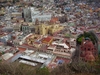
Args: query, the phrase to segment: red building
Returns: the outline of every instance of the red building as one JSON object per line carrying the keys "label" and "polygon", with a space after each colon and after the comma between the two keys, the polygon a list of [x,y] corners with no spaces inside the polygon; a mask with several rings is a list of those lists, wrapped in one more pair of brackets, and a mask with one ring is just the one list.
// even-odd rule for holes
{"label": "red building", "polygon": [[83,39],[80,49],[81,49],[80,57],[81,55],[82,59],[82,60],[89,61],[95,61],[95,59],[97,55],[97,50],[92,42],[89,38],[85,38],[87,39]]}

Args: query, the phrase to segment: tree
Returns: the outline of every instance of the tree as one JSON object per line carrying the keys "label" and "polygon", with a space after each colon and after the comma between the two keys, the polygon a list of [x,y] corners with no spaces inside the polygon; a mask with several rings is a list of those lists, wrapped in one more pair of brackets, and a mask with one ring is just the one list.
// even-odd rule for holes
{"label": "tree", "polygon": [[98,42],[98,39],[95,34],[91,31],[89,32],[84,32],[84,33],[79,35],[77,39],[77,44],[79,44],[80,45],[82,41],[83,36],[85,38],[88,38],[86,37],[90,38],[93,43],[94,44]]}
{"label": "tree", "polygon": [[36,74],[39,75],[49,75],[50,74],[48,68],[44,67],[43,68],[39,68],[36,70]]}

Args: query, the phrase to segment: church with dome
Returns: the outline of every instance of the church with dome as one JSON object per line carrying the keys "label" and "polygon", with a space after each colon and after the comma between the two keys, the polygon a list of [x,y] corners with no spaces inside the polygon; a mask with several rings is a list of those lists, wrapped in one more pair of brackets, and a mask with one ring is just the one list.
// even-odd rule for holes
{"label": "church with dome", "polygon": [[97,56],[97,49],[93,43],[90,38],[86,37],[88,38],[84,38],[82,41],[80,48],[80,56],[83,61],[90,62],[95,61]]}

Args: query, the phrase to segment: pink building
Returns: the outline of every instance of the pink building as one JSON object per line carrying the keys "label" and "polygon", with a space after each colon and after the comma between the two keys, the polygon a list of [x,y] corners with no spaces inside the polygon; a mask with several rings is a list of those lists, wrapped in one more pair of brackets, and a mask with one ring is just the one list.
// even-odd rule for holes
{"label": "pink building", "polygon": [[87,39],[83,40],[83,41],[80,48],[81,50],[80,56],[82,57],[82,60],[89,61],[95,61],[95,59],[97,55],[97,50],[94,45],[90,39]]}

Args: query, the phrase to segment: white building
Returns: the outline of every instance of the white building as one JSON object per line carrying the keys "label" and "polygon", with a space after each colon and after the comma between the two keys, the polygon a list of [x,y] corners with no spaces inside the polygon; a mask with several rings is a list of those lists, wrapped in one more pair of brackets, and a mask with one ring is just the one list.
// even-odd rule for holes
{"label": "white building", "polygon": [[35,22],[37,18],[39,21],[50,21],[51,20],[51,16],[53,15],[50,14],[42,14],[38,15],[32,16],[32,22]]}
{"label": "white building", "polygon": [[3,60],[7,60],[11,58],[13,55],[12,53],[6,53],[1,56]]}
{"label": "white building", "polygon": [[35,22],[37,18],[39,21],[50,21],[52,16],[52,14],[51,13],[47,13],[41,12],[32,7],[31,8],[30,7],[31,11],[32,22]]}
{"label": "white building", "polygon": [[74,38],[70,38],[70,46],[75,47],[76,47],[76,39]]}
{"label": "white building", "polygon": [[30,22],[31,20],[31,11],[29,6],[28,8],[24,8],[23,10],[24,18],[26,22]]}
{"label": "white building", "polygon": [[31,11],[32,22],[35,22],[37,18],[39,21],[50,21],[52,16],[52,14],[50,13],[44,13],[44,11],[40,12],[40,11],[32,7],[31,8],[30,7]]}
{"label": "white building", "polygon": [[24,8],[23,10],[24,18],[26,22],[31,22],[29,21],[35,22],[37,18],[39,21],[50,21],[52,16],[52,14],[50,13],[45,13],[45,11],[38,11],[40,10],[33,8],[35,7],[27,7],[29,8]]}

